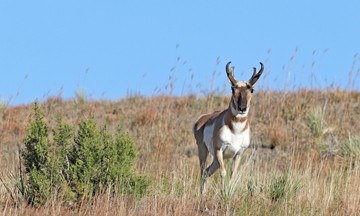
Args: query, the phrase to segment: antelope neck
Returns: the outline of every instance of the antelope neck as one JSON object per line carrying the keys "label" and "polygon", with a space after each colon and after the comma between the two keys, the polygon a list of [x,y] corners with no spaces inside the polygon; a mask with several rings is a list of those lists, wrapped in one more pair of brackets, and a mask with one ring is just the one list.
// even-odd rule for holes
{"label": "antelope neck", "polygon": [[241,122],[245,122],[247,120],[247,116],[243,117],[237,117],[233,115],[232,116],[231,121],[238,122],[238,123]]}

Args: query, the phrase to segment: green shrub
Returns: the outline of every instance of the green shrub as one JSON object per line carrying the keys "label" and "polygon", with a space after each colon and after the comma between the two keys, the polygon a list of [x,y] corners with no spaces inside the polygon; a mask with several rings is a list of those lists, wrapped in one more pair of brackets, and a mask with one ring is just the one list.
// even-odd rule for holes
{"label": "green shrub", "polygon": [[[79,124],[76,131],[73,127],[62,122],[61,118],[58,118],[56,128],[49,137],[48,127],[44,119],[43,113],[37,102],[34,105],[34,119],[31,119],[24,142],[25,148],[21,154],[21,158],[25,166],[25,177],[20,179],[22,187],[18,189],[31,205],[44,205],[50,198],[62,198],[65,203],[86,199],[91,199],[95,194],[109,189],[114,194],[115,192],[132,194],[137,197],[144,195],[150,182],[145,176],[137,175],[133,172],[133,166],[136,160],[137,152],[133,140],[128,136],[119,130],[114,134],[110,133],[106,127],[99,129],[93,117],[86,119]],[[59,197],[53,197],[55,193]]]}
{"label": "green shrub", "polygon": [[138,197],[144,195],[149,184],[149,180],[144,176],[139,175],[137,176],[132,174],[132,167],[135,162],[137,156],[137,152],[133,140],[129,136],[123,133],[118,129],[115,135],[115,139],[113,140],[109,138],[111,136],[104,129],[102,135],[104,141],[102,142],[106,143],[104,150],[104,172],[107,176],[106,183],[111,184],[116,183],[117,186],[120,186],[120,190],[123,192],[133,194]]}
{"label": "green shrub", "polygon": [[74,141],[74,146],[70,155],[71,167],[73,180],[72,182],[74,187],[73,190],[77,192],[78,196],[91,197],[99,188],[100,184],[102,181],[102,171],[103,149],[104,147],[101,141],[101,136],[99,131],[96,126],[94,119],[87,119],[80,123],[78,132],[76,134]]}
{"label": "green shrub", "polygon": [[24,141],[25,149],[21,155],[23,159],[25,167],[25,171],[27,175],[27,181],[24,188],[23,187],[22,192],[25,196],[27,200],[30,204],[44,204],[49,196],[51,187],[51,174],[49,161],[50,153],[49,149],[48,128],[44,120],[44,115],[37,102],[34,105],[34,118],[27,129],[27,135]]}
{"label": "green shrub", "polygon": [[70,187],[69,183],[72,179],[72,175],[70,167],[70,161],[69,159],[71,150],[73,146],[74,134],[74,129],[69,125],[63,123],[61,118],[58,116],[56,129],[53,132],[53,138],[54,142],[52,146],[53,146],[53,155],[51,164],[52,164],[51,170],[53,171],[53,180],[58,184],[53,186],[60,192],[61,197],[63,198],[65,202],[75,200],[75,194]]}

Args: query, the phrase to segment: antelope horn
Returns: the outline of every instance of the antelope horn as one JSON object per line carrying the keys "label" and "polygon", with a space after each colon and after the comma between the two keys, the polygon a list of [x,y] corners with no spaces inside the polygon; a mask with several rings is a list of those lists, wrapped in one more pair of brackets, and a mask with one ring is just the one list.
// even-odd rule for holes
{"label": "antelope horn", "polygon": [[234,86],[235,86],[238,81],[236,79],[234,75],[234,67],[233,65],[230,69],[229,66],[231,63],[231,61],[229,61],[226,65],[226,72],[229,80],[233,87]]}
{"label": "antelope horn", "polygon": [[263,64],[260,62],[261,67],[259,72],[257,72],[257,69],[255,67],[253,68],[254,70],[253,74],[249,81],[249,82],[252,86],[255,85],[255,84],[258,80],[263,72],[264,68]]}

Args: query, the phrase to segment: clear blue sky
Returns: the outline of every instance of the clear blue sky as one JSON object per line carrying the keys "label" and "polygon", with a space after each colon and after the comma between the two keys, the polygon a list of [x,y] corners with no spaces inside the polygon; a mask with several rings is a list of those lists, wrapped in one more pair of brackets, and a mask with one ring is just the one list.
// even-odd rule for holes
{"label": "clear blue sky", "polygon": [[174,94],[180,95],[191,92],[199,94],[204,90],[229,88],[224,69],[226,62],[231,60],[236,67],[235,74],[239,80],[247,80],[251,74],[253,66],[259,67],[259,60],[265,64],[266,72],[259,82],[258,88],[279,90],[303,87],[326,88],[334,84],[343,88],[360,89],[359,69],[360,65],[360,55],[356,56],[360,49],[360,1],[209,1],[88,1],[26,1],[0,0],[0,100],[10,101],[10,105],[27,103],[59,94],[66,98],[74,98],[77,90],[84,89],[90,99],[119,99],[131,94],[155,95],[159,88],[162,93],[170,91],[164,87],[169,83],[169,75],[174,83]]}

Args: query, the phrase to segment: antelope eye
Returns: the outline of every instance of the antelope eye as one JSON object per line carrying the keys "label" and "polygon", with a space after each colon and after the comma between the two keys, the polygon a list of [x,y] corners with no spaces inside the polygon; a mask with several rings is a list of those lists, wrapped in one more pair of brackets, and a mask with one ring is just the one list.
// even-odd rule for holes
{"label": "antelope eye", "polygon": [[251,89],[251,93],[255,92],[254,91],[254,89]]}

